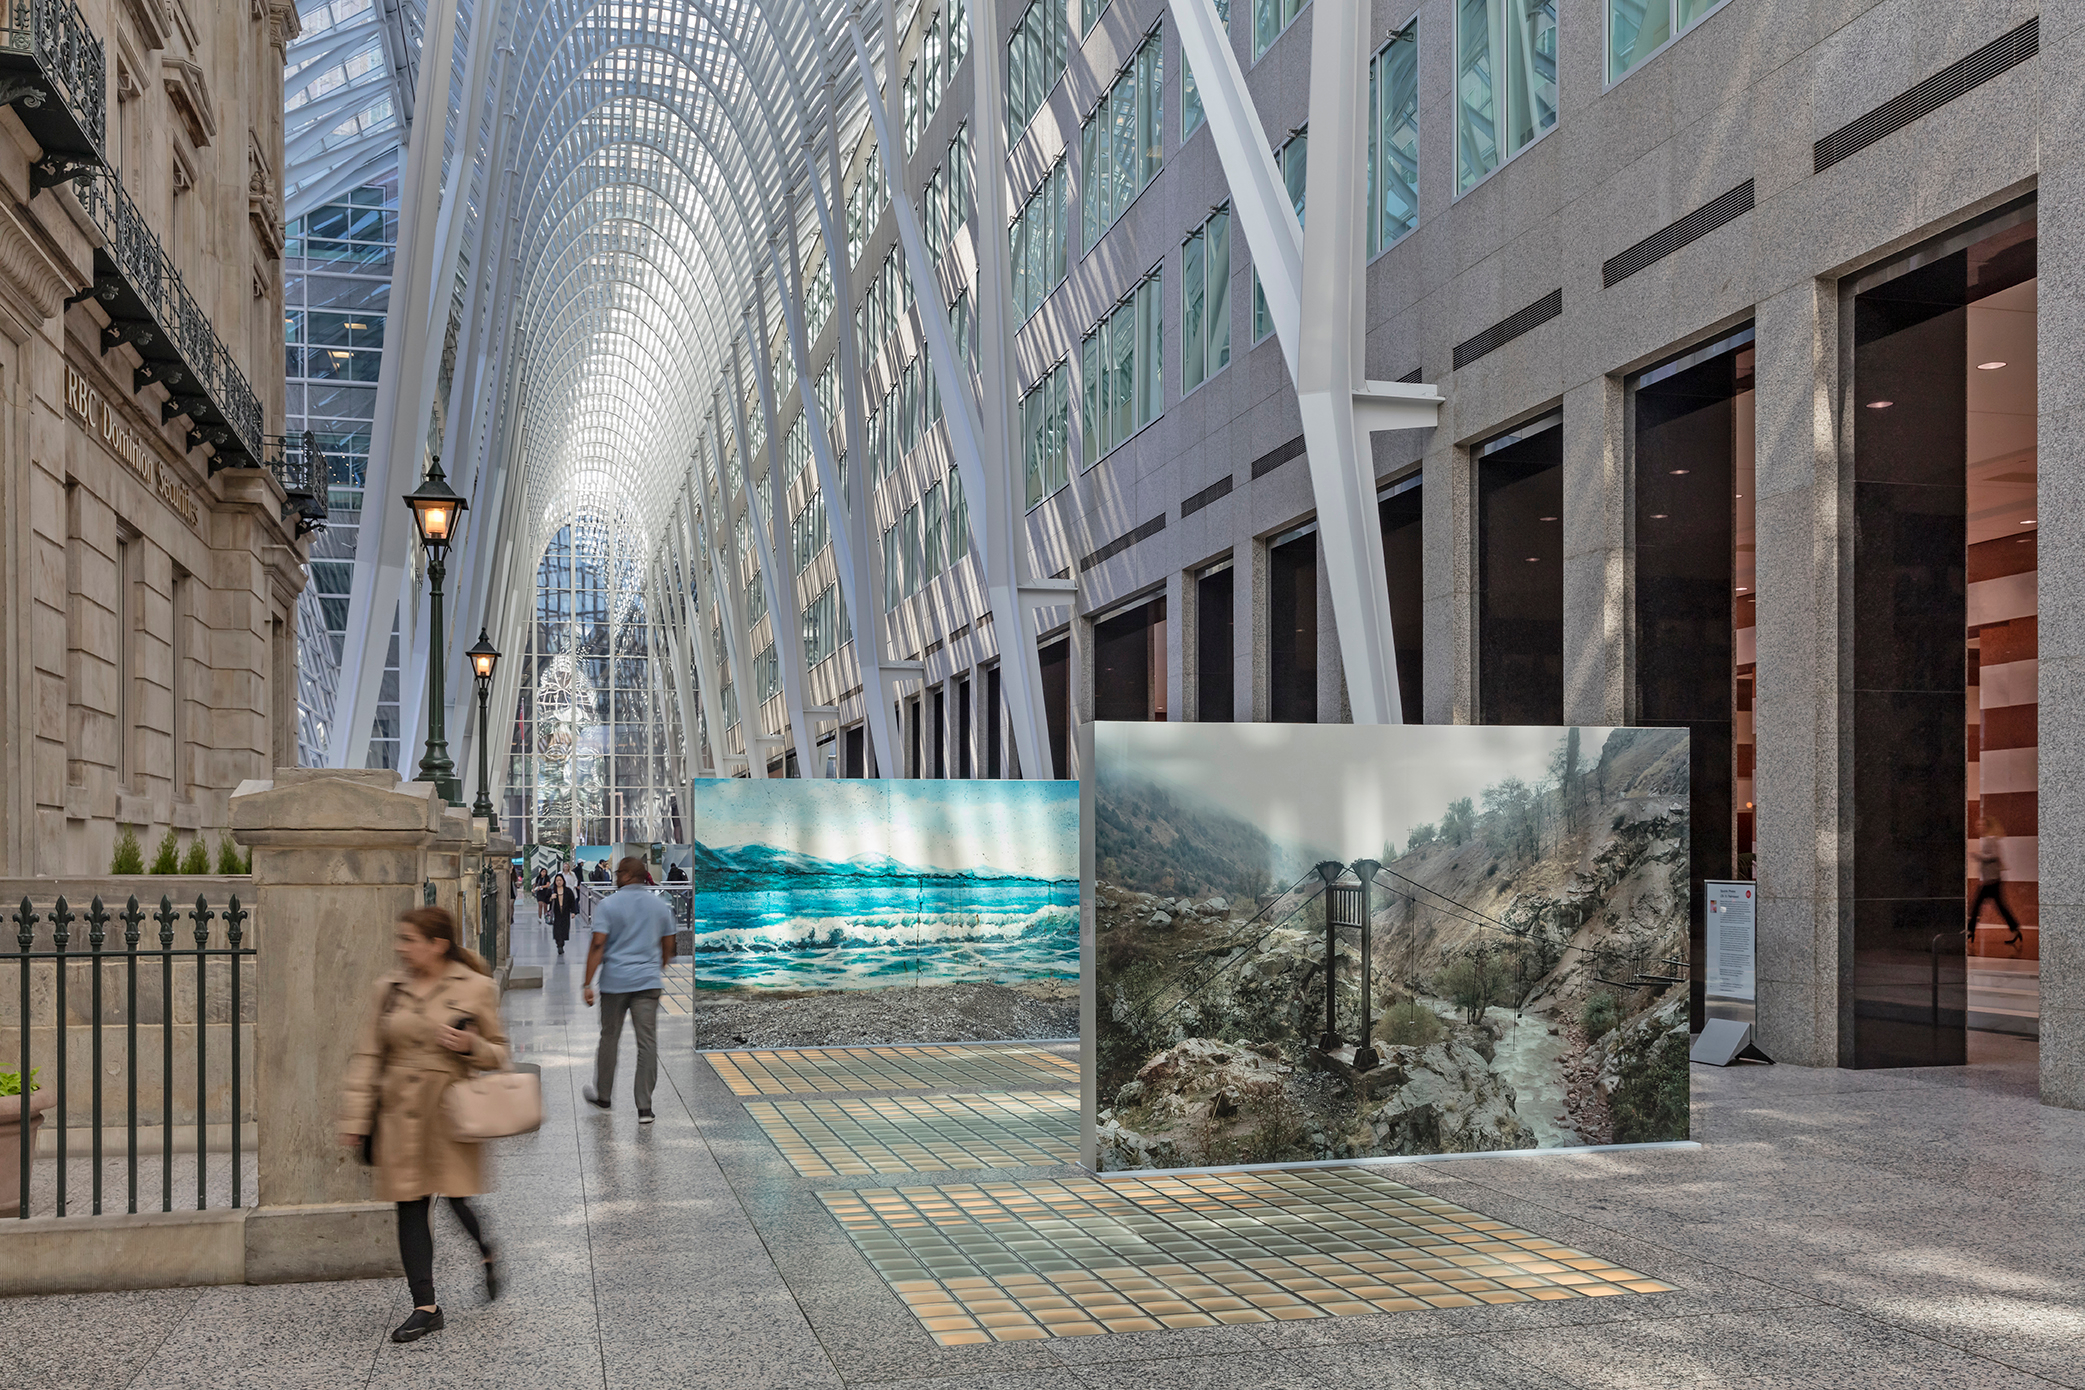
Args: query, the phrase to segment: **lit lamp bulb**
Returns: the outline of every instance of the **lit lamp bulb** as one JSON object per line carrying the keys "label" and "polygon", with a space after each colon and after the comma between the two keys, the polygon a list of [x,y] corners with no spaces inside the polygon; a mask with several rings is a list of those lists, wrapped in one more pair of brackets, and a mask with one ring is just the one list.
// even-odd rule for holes
{"label": "lit lamp bulb", "polygon": [[434,539],[446,539],[448,531],[448,514],[445,508],[429,508],[425,515],[428,536]]}

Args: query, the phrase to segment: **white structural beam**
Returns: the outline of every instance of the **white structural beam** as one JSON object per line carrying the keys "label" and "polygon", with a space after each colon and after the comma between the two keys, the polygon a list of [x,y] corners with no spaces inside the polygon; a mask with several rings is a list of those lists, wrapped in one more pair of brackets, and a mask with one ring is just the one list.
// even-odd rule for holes
{"label": "white structural beam", "polygon": [[[435,273],[438,217],[428,214],[442,205],[443,121],[423,120],[408,142],[400,184],[399,237],[390,296],[395,338],[382,356],[341,665],[326,765],[337,768],[360,766],[370,741],[394,613],[398,611],[412,540],[399,498],[420,483],[418,464],[425,454],[426,415],[416,404],[427,375],[428,337],[424,308]],[[424,53],[438,56],[420,63],[415,104],[420,111],[445,111],[456,22],[456,0],[430,0]],[[401,725],[400,770],[410,766],[409,725]],[[411,646],[411,632],[401,627],[401,667]],[[401,669],[401,694],[406,686],[406,671]]]}
{"label": "white structural beam", "polygon": [[[787,242],[769,245],[779,286],[786,286],[781,296],[786,326],[813,463],[828,516],[828,528],[841,580],[841,599],[849,611],[854,653],[862,684],[865,729],[879,775],[901,765],[885,664],[887,648],[880,587],[872,579],[873,548],[868,541],[869,496],[865,485],[856,496],[844,485],[832,447],[830,426],[813,385],[807,329],[804,317],[801,252],[796,242],[794,207],[786,211]],[[837,351],[848,352],[849,316],[837,307],[848,302],[843,288],[851,282],[828,244],[825,255],[835,294],[835,335]],[[817,188],[815,176],[807,181],[822,225],[831,223],[831,214]],[[843,393],[854,398],[858,394],[843,384]]]}
{"label": "white structural beam", "polygon": [[[731,371],[739,457],[759,575],[766,598],[772,643],[784,698],[786,726],[783,735],[794,742],[800,777],[817,777],[814,734],[805,715],[807,674],[803,661],[800,612],[797,605],[793,570],[781,548],[778,518],[770,515],[755,476],[738,354],[732,353]],[[758,300],[745,311],[745,335],[760,401],[770,492],[779,500],[783,490],[779,485],[780,443],[765,344],[765,307]],[[755,293],[760,296],[760,277],[755,277]]]}
{"label": "white structural beam", "polygon": [[745,649],[751,635],[742,602],[743,572],[737,553],[734,521],[730,512],[728,464],[723,450],[723,408],[713,393],[710,428],[704,431],[712,469],[706,491],[715,501],[695,513],[694,522],[698,540],[705,539],[712,572],[712,600],[717,606],[738,716],[741,745],[751,777],[766,779],[766,755],[761,746],[760,702],[754,692],[749,655]]}
{"label": "white structural beam", "polygon": [[848,33],[878,144],[903,261],[911,284],[966,497],[980,499],[985,525],[972,528],[972,542],[983,568],[1015,749],[1024,777],[1054,777],[1031,610],[1039,603],[1065,604],[1076,597],[1072,582],[1029,579],[1026,537],[1012,465],[1011,275],[1006,242],[1005,146],[996,0],[971,0],[974,36],[972,138],[979,227],[977,293],[983,378],[982,398],[953,344],[947,305],[926,248],[920,217],[906,185],[903,147],[888,99],[897,89],[895,28],[889,0],[882,6],[888,85],[880,87],[858,18],[850,15]]}
{"label": "white structural beam", "polygon": [[1367,380],[1364,355],[1366,119],[1369,8],[1358,0],[1315,0],[1311,57],[1310,156],[1306,179],[1307,229],[1297,217],[1229,39],[1211,0],[1168,0],[1231,192],[1234,215],[1245,236],[1298,398],[1318,517],[1320,539],[1353,718],[1356,723],[1400,723],[1402,715],[1369,435],[1376,430],[1432,428],[1443,400],[1436,386]]}
{"label": "white structural beam", "polygon": [[[670,536],[679,571],[678,597],[682,614],[682,625],[697,678],[696,689],[710,751],[710,766],[714,777],[728,775],[721,697],[722,684],[715,663],[715,653],[710,641],[708,623],[697,600],[695,532],[691,494],[684,491],[677,501]],[[718,601],[713,587],[711,603]]]}

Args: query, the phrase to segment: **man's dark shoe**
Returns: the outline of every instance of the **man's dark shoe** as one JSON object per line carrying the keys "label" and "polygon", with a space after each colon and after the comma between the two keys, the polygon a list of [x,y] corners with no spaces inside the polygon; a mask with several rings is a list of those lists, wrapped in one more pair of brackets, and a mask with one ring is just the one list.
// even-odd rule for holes
{"label": "man's dark shoe", "polygon": [[649,1109],[643,1109],[638,1111],[638,1119],[640,1124],[652,1124],[655,1120],[655,1116],[653,1111]]}
{"label": "man's dark shoe", "polygon": [[405,1343],[415,1341],[434,1331],[441,1330],[445,1325],[443,1314],[439,1308],[430,1312],[416,1308],[406,1320],[390,1334],[393,1343]]}
{"label": "man's dark shoe", "polygon": [[594,1088],[590,1085],[585,1085],[582,1090],[583,1099],[589,1104],[600,1110],[607,1111],[612,1108],[609,1101],[598,1096]]}

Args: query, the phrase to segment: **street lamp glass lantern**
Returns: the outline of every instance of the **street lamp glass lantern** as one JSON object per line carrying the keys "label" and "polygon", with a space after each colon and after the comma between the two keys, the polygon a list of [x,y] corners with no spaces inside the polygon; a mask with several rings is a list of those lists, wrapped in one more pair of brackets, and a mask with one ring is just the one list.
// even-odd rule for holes
{"label": "street lamp glass lantern", "polygon": [[467,501],[447,484],[437,457],[432,460],[427,475],[418,489],[404,496],[404,500],[412,510],[416,529],[422,544],[430,549],[445,549],[452,542],[463,511],[467,509]]}
{"label": "street lamp glass lantern", "polygon": [[474,678],[481,682],[489,682],[502,655],[490,642],[487,631],[482,627],[478,642],[465,653],[471,660]]}

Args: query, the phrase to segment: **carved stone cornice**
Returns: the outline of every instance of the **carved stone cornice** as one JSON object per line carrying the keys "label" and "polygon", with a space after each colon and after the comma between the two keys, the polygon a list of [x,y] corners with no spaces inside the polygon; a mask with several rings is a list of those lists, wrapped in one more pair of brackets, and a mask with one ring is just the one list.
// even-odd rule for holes
{"label": "carved stone cornice", "polygon": [[264,19],[270,24],[270,41],[280,57],[290,42],[301,36],[301,18],[293,0],[251,0],[253,18],[258,21]]}
{"label": "carved stone cornice", "polygon": [[284,250],[284,231],[280,212],[281,192],[279,180],[257,134],[249,129],[248,155],[249,159],[248,206],[249,220],[256,238],[268,260],[280,260]]}
{"label": "carved stone cornice", "polygon": [[164,86],[176,114],[180,118],[196,148],[202,148],[210,144],[217,131],[217,122],[206,76],[201,66],[189,60],[168,55],[162,57],[162,77]]}
{"label": "carved stone cornice", "polygon": [[20,211],[8,200],[0,200],[0,292],[40,320],[60,313],[65,298],[73,289],[72,279],[55,263],[36,235],[24,223]]}

